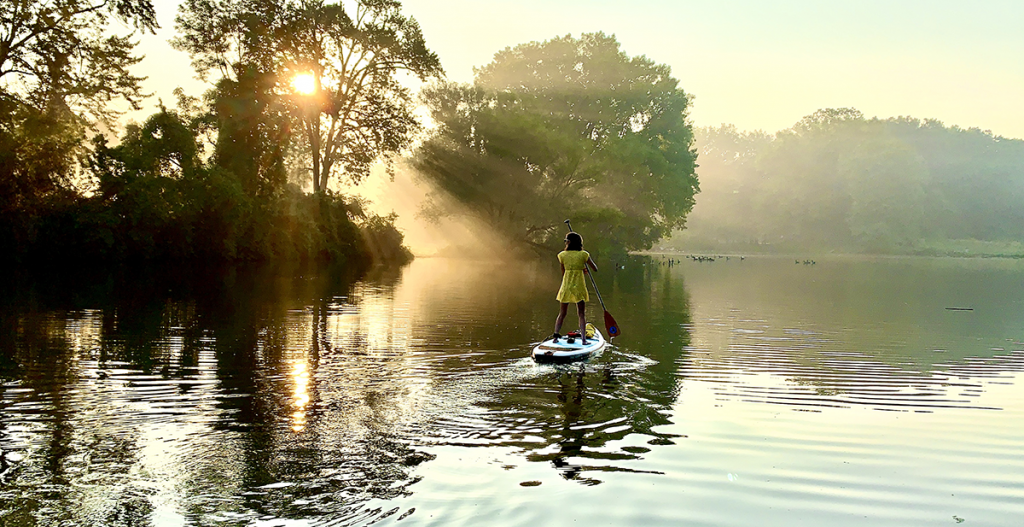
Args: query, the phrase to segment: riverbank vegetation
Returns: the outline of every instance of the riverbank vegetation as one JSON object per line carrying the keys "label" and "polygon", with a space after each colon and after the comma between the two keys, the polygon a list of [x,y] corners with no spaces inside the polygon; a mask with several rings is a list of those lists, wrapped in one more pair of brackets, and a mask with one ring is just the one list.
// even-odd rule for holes
{"label": "riverbank vegetation", "polygon": [[157,28],[151,0],[45,2],[18,0],[0,6],[0,217],[0,254],[16,261],[63,260],[255,260],[274,259],[329,260],[336,262],[407,261],[411,256],[391,216],[368,215],[362,202],[337,191],[364,179],[373,163],[389,161],[408,146],[420,125],[413,115],[413,95],[395,79],[401,70],[424,80],[441,75],[440,61],[426,46],[416,21],[402,15],[399,2],[360,1],[350,4],[264,0],[243,3],[213,0],[187,0],[180,6],[174,45],[192,55],[196,73],[213,79],[213,88],[201,99],[179,93],[177,109],[162,108],[141,124],[131,124],[116,138],[117,101],[139,109],[142,79],[129,73],[138,61],[131,36],[110,36],[114,20],[129,23],[140,32]]}
{"label": "riverbank vegetation", "polygon": [[948,126],[936,121],[911,118],[868,119],[854,109],[825,109],[810,115],[789,129],[773,134],[740,131],[730,126],[697,129],[702,194],[684,231],[659,244],[665,250],[760,253],[846,252],[851,253],[1024,257],[1024,141],[996,136],[987,131]]}

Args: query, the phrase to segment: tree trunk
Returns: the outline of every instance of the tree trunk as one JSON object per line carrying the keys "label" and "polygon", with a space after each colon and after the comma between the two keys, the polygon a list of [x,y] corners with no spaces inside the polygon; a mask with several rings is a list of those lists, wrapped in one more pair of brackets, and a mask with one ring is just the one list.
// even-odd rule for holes
{"label": "tree trunk", "polygon": [[319,152],[320,146],[319,123],[319,112],[314,116],[315,122],[310,122],[310,138],[312,154],[312,170],[314,194],[322,194],[325,188],[321,185],[320,164],[320,157]]}
{"label": "tree trunk", "polygon": [[326,191],[326,179],[321,177],[320,156],[320,116],[322,109],[322,103],[320,99],[322,92],[321,78],[322,72],[319,67],[314,70],[314,93],[313,91],[314,103],[313,114],[310,121],[311,137],[310,137],[313,156],[313,174],[314,194],[321,195]]}

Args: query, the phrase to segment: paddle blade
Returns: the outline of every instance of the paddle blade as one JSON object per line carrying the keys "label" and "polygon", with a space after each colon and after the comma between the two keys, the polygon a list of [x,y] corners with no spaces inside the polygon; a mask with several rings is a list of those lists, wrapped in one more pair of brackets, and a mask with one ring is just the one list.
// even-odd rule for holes
{"label": "paddle blade", "polygon": [[605,311],[604,314],[604,320],[607,332],[610,338],[616,337],[620,335],[620,331],[618,325],[612,316],[609,312]]}

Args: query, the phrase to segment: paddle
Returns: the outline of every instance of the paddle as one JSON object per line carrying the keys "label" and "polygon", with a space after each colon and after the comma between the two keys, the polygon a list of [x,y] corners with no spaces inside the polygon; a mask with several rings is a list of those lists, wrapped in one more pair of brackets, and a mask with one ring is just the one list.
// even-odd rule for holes
{"label": "paddle", "polygon": [[[620,335],[619,326],[610,313],[606,309],[595,280],[585,263],[585,272],[590,278],[598,297],[604,311],[604,321],[610,339]],[[570,232],[573,232],[570,221],[568,219],[564,221]]]}

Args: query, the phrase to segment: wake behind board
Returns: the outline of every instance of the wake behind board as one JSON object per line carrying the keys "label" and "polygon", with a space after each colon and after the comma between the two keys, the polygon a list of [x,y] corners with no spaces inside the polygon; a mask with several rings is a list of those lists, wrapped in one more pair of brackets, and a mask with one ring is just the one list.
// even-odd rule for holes
{"label": "wake behind board", "polygon": [[595,328],[593,332],[593,337],[588,337],[586,346],[582,345],[581,339],[576,336],[571,344],[568,337],[563,336],[557,342],[547,339],[534,347],[532,353],[533,359],[538,362],[568,362],[586,359],[596,352],[602,350],[607,343],[600,331]]}

